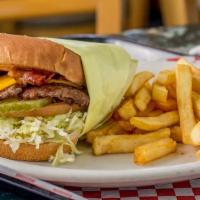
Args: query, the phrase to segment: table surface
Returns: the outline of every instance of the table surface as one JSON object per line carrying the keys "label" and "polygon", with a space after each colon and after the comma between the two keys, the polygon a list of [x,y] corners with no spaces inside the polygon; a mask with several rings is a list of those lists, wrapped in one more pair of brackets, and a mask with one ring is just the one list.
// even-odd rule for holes
{"label": "table surface", "polygon": [[153,28],[145,29],[131,30],[124,32],[124,35],[131,39],[133,41],[141,44],[169,50],[174,52],[188,54],[190,50],[191,49],[195,46],[200,44],[200,26],[196,25],[191,25],[189,26],[183,26],[166,28],[166,27]]}
{"label": "table surface", "polygon": [[[91,200],[103,199],[106,200],[116,200],[120,199],[125,200],[135,200],[139,199],[144,200],[155,200],[153,199],[170,200],[174,199],[185,200],[200,199],[200,178],[195,180],[188,181],[184,181],[177,183],[171,183],[160,185],[151,186],[143,187],[121,188],[112,188],[108,189],[98,188],[88,188],[66,187],[66,188],[73,191],[78,194],[83,196]],[[154,46],[158,48],[164,48],[173,51],[187,54],[191,48],[198,44],[198,40],[200,44],[200,26],[184,26],[186,27],[163,28],[154,28],[143,30],[131,30],[124,33],[126,36],[135,42],[140,43],[146,45]],[[26,198],[2,189],[0,184],[0,200],[24,200],[28,198]]]}

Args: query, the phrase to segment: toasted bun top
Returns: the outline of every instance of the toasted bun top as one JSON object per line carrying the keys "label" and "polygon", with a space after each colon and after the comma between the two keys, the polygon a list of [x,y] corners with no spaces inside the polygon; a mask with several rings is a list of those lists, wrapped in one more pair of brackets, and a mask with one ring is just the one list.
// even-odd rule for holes
{"label": "toasted bun top", "polygon": [[5,69],[9,69],[17,66],[21,68],[34,68],[39,69],[46,70],[58,73],[64,76],[68,80],[79,85],[82,85],[84,81],[84,77],[83,72],[81,60],[80,56],[68,49],[61,45],[45,39],[41,39],[27,36],[22,36],[6,34],[0,34],[0,65]]}

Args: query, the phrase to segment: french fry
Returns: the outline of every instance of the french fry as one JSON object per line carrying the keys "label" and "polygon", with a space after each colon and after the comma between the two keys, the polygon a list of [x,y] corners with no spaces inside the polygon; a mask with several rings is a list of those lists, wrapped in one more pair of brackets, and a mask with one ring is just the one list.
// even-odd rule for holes
{"label": "french fry", "polygon": [[130,123],[131,122],[127,121],[119,120],[121,121],[117,121],[117,122],[122,129],[127,132],[131,132],[135,129],[134,128]]}
{"label": "french fry", "polygon": [[147,117],[152,117],[161,115],[163,112],[162,110],[153,110],[155,111],[151,111],[151,112],[147,114]]}
{"label": "french fry", "polygon": [[130,124],[140,129],[148,131],[152,131],[167,127],[177,124],[179,121],[179,116],[177,111],[170,111],[172,112],[167,112],[158,116],[154,117],[132,117],[130,120]]}
{"label": "french fry", "polygon": [[147,132],[147,131],[136,128],[134,128],[133,134],[148,134],[150,132]]}
{"label": "french fry", "polygon": [[104,135],[119,134],[123,134],[124,132],[122,128],[118,124],[113,121],[110,121],[106,123],[100,127],[94,130],[89,131],[86,136],[86,140],[88,143],[92,143],[95,137]]}
{"label": "french fry", "polygon": [[200,76],[196,74],[193,74],[192,77],[192,89],[197,92],[200,93],[200,86],[199,88],[200,82]]}
{"label": "french fry", "polygon": [[171,133],[170,137],[177,142],[182,143],[182,135],[180,126],[174,126],[169,129],[171,129]]}
{"label": "french fry", "polygon": [[122,127],[117,123],[113,122],[113,123],[109,129],[108,130],[106,135],[113,135],[122,134],[126,134],[126,133]]}
{"label": "french fry", "polygon": [[177,61],[177,65],[187,65],[191,66],[191,65],[185,58],[181,58]]}
{"label": "french fry", "polygon": [[134,160],[136,164],[142,165],[154,160],[161,158],[167,155],[176,151],[176,142],[174,141],[170,138],[163,138],[165,139],[160,139],[160,140],[145,144],[141,146],[136,147],[134,153]]}
{"label": "french fry", "polygon": [[151,93],[152,89],[152,85],[148,82],[147,81],[144,85],[145,89],[146,87]]}
{"label": "french fry", "polygon": [[168,97],[168,91],[166,87],[155,83],[153,86],[152,91],[152,99],[159,102],[166,102]]}
{"label": "french fry", "polygon": [[94,130],[89,131],[86,136],[86,140],[88,143],[92,143],[95,137],[98,136],[102,135],[106,135],[109,129],[112,125],[113,122],[110,122],[106,123],[100,127]]}
{"label": "french fry", "polygon": [[135,75],[131,84],[131,85],[128,90],[126,94],[126,96],[134,96],[137,91],[144,85],[144,83],[151,79],[154,75],[154,74],[148,71],[142,71],[144,72],[140,72]]}
{"label": "french fry", "polygon": [[127,99],[129,100],[125,100],[125,101],[118,110],[119,115],[122,119],[127,120],[128,120],[132,117],[136,115],[137,112],[135,107],[134,104],[133,99]]}
{"label": "french fry", "polygon": [[196,153],[196,156],[199,161],[200,159],[200,151],[199,149]]}
{"label": "french fry", "polygon": [[136,106],[140,111],[144,111],[147,107],[147,106],[149,103],[151,99],[151,94],[149,90],[145,87],[142,87],[136,94],[134,100]]}
{"label": "french fry", "polygon": [[156,108],[160,109],[167,112],[170,111],[176,110],[177,108],[177,104],[176,100],[172,99],[173,98],[168,98],[166,102],[156,102]]}
{"label": "french fry", "polygon": [[166,85],[164,86],[169,85],[175,83],[175,72],[172,70],[164,70],[160,72],[157,77],[156,82],[162,85]]}
{"label": "french fry", "polygon": [[148,113],[152,112],[155,108],[156,105],[154,101],[150,101],[150,102],[147,106],[147,108],[143,111],[138,112],[137,115],[139,117],[143,117],[148,115]]}
{"label": "french fry", "polygon": [[200,93],[200,86],[199,88],[200,82],[200,69],[196,67],[184,59],[182,58],[176,63],[178,64],[187,65],[189,67],[192,74],[192,89],[197,92]]}
{"label": "french fry", "polygon": [[180,124],[181,130],[183,137],[183,143],[186,144],[191,144],[191,131],[195,124],[195,120],[193,108],[192,103],[192,76],[190,68],[188,65],[180,64],[179,63],[176,67],[176,86],[177,100],[178,108],[180,119]]}
{"label": "french fry", "polygon": [[154,132],[143,135],[142,134],[116,135],[111,135],[99,136],[94,139],[93,146],[92,146],[94,154],[97,155],[119,153],[132,153],[137,146],[164,138],[169,138],[170,136],[170,130],[169,128],[165,128]]}
{"label": "french fry", "polygon": [[193,104],[194,112],[197,118],[200,119],[200,95],[197,93],[193,91],[192,94],[192,100]]}
{"label": "french fry", "polygon": [[200,145],[200,122],[198,122],[193,128],[191,132],[191,136],[192,144],[196,146]]}
{"label": "french fry", "polygon": [[176,86],[172,85],[167,85],[166,87],[168,91],[168,96],[172,98],[176,99]]}
{"label": "french fry", "polygon": [[182,58],[178,60],[177,64],[178,64],[188,65],[189,66],[191,71],[193,75],[197,75],[200,76],[200,69],[199,69],[192,64],[188,62],[188,61],[183,58]]}
{"label": "french fry", "polygon": [[177,63],[177,65],[187,65],[189,68],[190,66],[190,68],[192,75],[195,75],[200,76],[200,69],[196,67],[191,63],[189,63],[186,59],[182,58],[180,58]]}
{"label": "french fry", "polygon": [[197,75],[200,76],[200,69],[190,64],[191,71],[193,75]]}

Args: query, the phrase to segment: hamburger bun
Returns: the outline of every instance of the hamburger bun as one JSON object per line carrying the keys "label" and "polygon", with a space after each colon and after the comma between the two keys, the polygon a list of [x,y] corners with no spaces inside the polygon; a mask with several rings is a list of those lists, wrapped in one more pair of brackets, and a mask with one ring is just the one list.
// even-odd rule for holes
{"label": "hamburger bun", "polygon": [[[39,149],[36,149],[36,146],[31,144],[24,144],[26,143],[21,144],[17,151],[14,153],[8,144],[5,144],[4,140],[0,140],[0,156],[8,159],[26,161],[48,161],[50,157],[50,156],[55,155],[56,152],[60,144],[56,143],[48,143],[40,144]],[[64,151],[65,153],[70,152],[70,147],[65,145],[64,147]]]}
{"label": "hamburger bun", "polygon": [[45,70],[57,73],[64,76],[68,80],[78,85],[83,85],[84,81],[84,77],[82,65],[80,56],[72,51],[66,48],[62,45],[56,43],[45,39],[41,39],[27,36],[22,36],[6,34],[0,34],[0,53],[1,51],[0,58],[0,70],[4,70],[7,71],[15,67],[17,67],[25,69],[29,68]]}

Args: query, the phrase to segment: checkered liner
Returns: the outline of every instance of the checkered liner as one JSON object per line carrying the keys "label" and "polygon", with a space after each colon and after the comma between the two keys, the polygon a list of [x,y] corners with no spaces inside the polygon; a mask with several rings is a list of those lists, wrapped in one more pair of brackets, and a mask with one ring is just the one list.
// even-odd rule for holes
{"label": "checkered liner", "polygon": [[156,199],[163,200],[175,200],[173,199],[182,200],[200,200],[200,179],[196,179],[189,181],[185,181],[174,183],[151,186],[140,187],[120,188],[90,188],[70,187],[66,187],[66,189],[68,189],[90,200],[100,200],[98,199],[107,200],[158,200]]}

